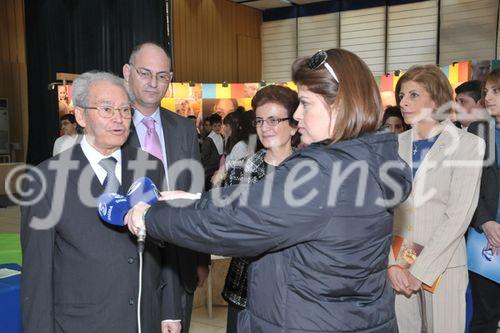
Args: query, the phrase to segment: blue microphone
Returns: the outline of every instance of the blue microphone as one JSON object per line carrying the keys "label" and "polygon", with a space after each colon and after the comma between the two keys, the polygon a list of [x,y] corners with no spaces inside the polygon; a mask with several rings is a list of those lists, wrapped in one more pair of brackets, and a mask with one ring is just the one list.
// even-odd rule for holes
{"label": "blue microphone", "polygon": [[160,193],[158,189],[151,179],[147,177],[141,177],[134,182],[130,187],[126,195],[129,201],[131,207],[135,206],[139,201],[145,202],[151,205],[157,202],[160,196]]}
{"label": "blue microphone", "polygon": [[[133,206],[142,201],[151,205],[157,202],[160,196],[160,193],[158,189],[149,177],[141,177],[132,184],[127,192],[126,196],[123,196],[116,193],[105,193],[100,196],[97,203],[99,215],[103,221],[116,226],[124,226],[124,217]],[[144,230],[139,230],[137,235],[138,247],[139,252],[143,252],[146,234]]]}
{"label": "blue microphone", "polygon": [[118,194],[114,193],[106,193],[101,195],[98,199],[98,213],[102,220],[110,224],[117,226],[124,226],[124,218],[125,216],[132,206],[131,206],[128,198]]}

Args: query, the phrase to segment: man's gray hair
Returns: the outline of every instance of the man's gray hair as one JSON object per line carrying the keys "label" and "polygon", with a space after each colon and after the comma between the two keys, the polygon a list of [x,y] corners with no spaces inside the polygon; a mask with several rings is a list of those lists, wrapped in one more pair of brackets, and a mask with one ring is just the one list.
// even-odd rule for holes
{"label": "man's gray hair", "polygon": [[88,97],[89,87],[94,83],[100,81],[105,81],[122,88],[126,93],[130,103],[132,100],[131,95],[125,82],[123,79],[111,73],[99,71],[93,71],[85,72],[79,76],[73,81],[72,90],[72,99],[74,107],[79,107],[88,106]]}

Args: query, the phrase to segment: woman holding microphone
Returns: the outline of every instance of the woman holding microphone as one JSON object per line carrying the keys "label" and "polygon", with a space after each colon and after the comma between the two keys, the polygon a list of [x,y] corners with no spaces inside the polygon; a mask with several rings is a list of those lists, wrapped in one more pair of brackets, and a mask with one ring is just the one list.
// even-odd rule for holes
{"label": "woman holding microphone", "polygon": [[[292,69],[293,80],[298,86],[300,103],[294,115],[302,140],[309,146],[291,155],[275,171],[257,183],[225,187],[205,193],[188,207],[179,207],[179,199],[158,203],[151,207],[141,203],[132,208],[124,219],[133,234],[144,228],[152,237],[204,252],[234,257],[257,257],[249,266],[247,308],[238,315],[238,333],[384,332],[397,332],[394,308],[394,295],[386,276],[393,223],[392,208],[405,199],[410,190],[411,175],[408,167],[397,155],[397,140],[395,134],[376,132],[380,124],[382,108],[377,85],[367,65],[353,53],[340,49],[317,52],[314,56],[296,60]],[[192,196],[183,192],[165,192],[164,199],[187,198]],[[242,194],[236,200],[225,200],[236,193]]]}

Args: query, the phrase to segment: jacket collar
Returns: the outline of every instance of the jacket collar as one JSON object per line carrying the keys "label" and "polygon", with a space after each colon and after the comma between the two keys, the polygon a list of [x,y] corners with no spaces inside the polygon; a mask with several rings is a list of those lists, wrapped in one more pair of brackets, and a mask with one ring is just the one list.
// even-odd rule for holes
{"label": "jacket collar", "polygon": [[[423,160],[419,167],[413,180],[415,182],[419,179],[419,175],[438,166],[440,162],[441,162],[452,154],[456,149],[455,145],[459,144],[460,131],[449,119],[442,122],[443,129],[438,138]],[[413,143],[415,135],[415,130],[412,129],[403,133],[399,137],[399,152],[401,157],[411,166],[413,165]]]}

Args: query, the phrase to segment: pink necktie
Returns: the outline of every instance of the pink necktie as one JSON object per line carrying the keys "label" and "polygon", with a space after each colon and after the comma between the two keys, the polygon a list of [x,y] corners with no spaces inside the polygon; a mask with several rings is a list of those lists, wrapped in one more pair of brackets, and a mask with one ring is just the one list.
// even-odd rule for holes
{"label": "pink necktie", "polygon": [[159,159],[163,162],[163,157],[162,150],[159,137],[157,132],[155,128],[155,120],[150,117],[146,117],[142,119],[142,123],[146,126],[147,130],[144,140],[144,145],[143,149],[149,153],[153,155]]}

